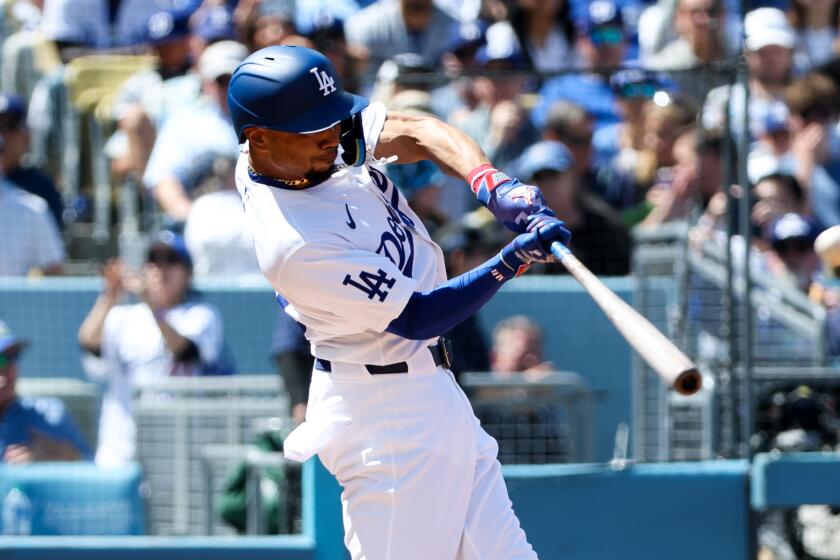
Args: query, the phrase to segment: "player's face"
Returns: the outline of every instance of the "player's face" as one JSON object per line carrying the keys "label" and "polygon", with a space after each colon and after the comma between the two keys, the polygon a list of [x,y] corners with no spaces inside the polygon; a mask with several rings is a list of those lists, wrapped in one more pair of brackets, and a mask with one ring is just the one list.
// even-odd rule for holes
{"label": "player's face", "polygon": [[249,135],[252,158],[258,158],[262,169],[257,171],[282,179],[310,178],[328,172],[331,168],[337,155],[339,143],[340,124],[318,133],[306,134],[298,134],[264,129],[260,129]]}

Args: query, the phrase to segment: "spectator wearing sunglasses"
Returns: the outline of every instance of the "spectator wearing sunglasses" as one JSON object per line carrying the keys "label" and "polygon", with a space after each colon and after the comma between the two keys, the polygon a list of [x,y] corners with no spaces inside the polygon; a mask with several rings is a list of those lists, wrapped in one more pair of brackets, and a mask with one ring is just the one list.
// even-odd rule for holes
{"label": "spectator wearing sunglasses", "polygon": [[0,320],[0,463],[23,464],[42,461],[66,461],[89,460],[93,457],[75,423],[59,399],[46,397],[30,398],[18,395],[16,385],[19,373],[18,362],[28,343],[15,336],[4,322]]}
{"label": "spectator wearing sunglasses", "polygon": [[[89,377],[107,384],[102,403],[96,463],[102,466],[118,466],[134,459],[136,447],[136,429],[132,412],[133,392],[171,376],[198,376],[232,373],[224,348],[222,319],[216,307],[200,300],[191,288],[192,260],[182,237],[165,230],[151,243],[142,272],[133,272],[118,262],[109,263],[104,272],[104,288],[79,329],[78,339],[86,354],[82,362]],[[135,303],[120,303],[126,294],[133,294],[139,301]]]}
{"label": "spectator wearing sunglasses", "polygon": [[626,51],[626,39],[622,14],[618,6],[610,0],[596,0],[588,6],[584,23],[577,39],[577,49],[580,55],[583,73],[562,75],[547,81],[540,90],[539,99],[531,114],[532,120],[537,127],[542,128],[546,126],[551,106],[556,102],[562,100],[570,102],[581,107],[592,116],[596,130],[606,126],[617,124],[622,120],[609,81],[609,74],[622,64]]}

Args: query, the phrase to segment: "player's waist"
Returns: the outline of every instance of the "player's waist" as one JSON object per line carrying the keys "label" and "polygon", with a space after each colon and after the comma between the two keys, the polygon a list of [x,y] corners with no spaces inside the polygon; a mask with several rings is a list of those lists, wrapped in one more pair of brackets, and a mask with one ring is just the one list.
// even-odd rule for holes
{"label": "player's waist", "polygon": [[407,374],[418,371],[431,371],[440,366],[449,369],[452,361],[451,344],[446,338],[440,337],[437,343],[428,347],[406,360],[383,365],[373,364],[359,364],[316,358],[314,367],[318,370],[332,373],[353,374],[387,375],[396,374]]}

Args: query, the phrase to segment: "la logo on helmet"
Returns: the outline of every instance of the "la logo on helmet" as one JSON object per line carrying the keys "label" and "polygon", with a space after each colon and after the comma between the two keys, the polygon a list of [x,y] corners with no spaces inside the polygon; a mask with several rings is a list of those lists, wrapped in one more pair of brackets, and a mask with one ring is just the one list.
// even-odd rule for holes
{"label": "la logo on helmet", "polygon": [[325,71],[319,71],[317,67],[310,68],[310,71],[316,78],[318,82],[320,91],[326,96],[335,91],[334,79]]}

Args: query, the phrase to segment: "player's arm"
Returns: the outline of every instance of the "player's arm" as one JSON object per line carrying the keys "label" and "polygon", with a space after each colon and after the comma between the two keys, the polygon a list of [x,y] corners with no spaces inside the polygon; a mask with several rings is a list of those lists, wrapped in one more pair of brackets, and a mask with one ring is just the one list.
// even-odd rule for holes
{"label": "player's arm", "polygon": [[518,233],[525,233],[527,226],[526,217],[536,214],[554,215],[547,206],[539,189],[535,186],[523,184],[491,166],[487,156],[473,139],[461,130],[434,117],[409,115],[389,111],[374,151],[374,156],[378,158],[397,156],[397,163],[411,163],[421,160],[430,160],[448,174],[466,181],[481,202],[509,229]]}
{"label": "player's arm", "polygon": [[551,217],[543,216],[529,219],[528,232],[519,235],[497,255],[481,265],[426,292],[414,292],[400,315],[389,324],[387,331],[409,339],[422,340],[442,335],[475,313],[496,293],[503,283],[521,274],[533,263],[554,261],[550,248],[553,241],[568,242],[570,234],[561,221]]}

